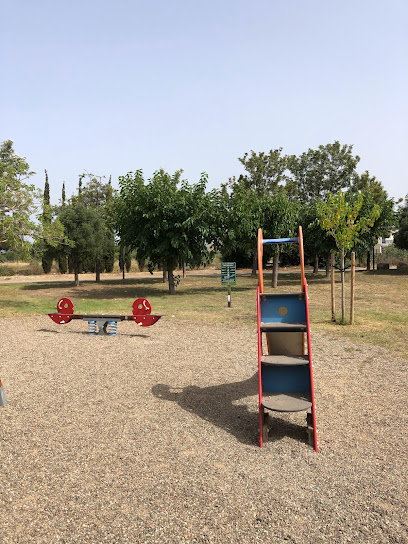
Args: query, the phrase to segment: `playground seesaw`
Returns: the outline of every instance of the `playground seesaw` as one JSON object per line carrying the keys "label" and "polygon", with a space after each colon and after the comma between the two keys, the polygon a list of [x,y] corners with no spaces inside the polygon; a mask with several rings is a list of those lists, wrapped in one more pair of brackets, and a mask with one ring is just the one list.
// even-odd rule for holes
{"label": "playground seesaw", "polygon": [[90,334],[94,335],[98,334],[103,335],[108,335],[112,336],[117,334],[117,323],[120,321],[133,321],[140,326],[145,327],[153,325],[160,319],[161,315],[155,315],[151,314],[152,308],[148,300],[143,298],[139,298],[134,301],[132,307],[132,315],[128,316],[124,315],[98,314],[74,314],[74,306],[72,302],[69,298],[61,298],[57,304],[57,313],[51,313],[47,314],[56,324],[66,324],[75,319],[83,320],[88,322],[88,330]]}

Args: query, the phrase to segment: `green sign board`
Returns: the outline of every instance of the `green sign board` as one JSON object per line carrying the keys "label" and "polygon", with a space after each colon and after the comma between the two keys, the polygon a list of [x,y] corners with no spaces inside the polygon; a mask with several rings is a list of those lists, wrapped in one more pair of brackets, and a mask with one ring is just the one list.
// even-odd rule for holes
{"label": "green sign board", "polygon": [[234,262],[225,262],[221,264],[221,283],[224,285],[235,285],[236,283],[236,263]]}

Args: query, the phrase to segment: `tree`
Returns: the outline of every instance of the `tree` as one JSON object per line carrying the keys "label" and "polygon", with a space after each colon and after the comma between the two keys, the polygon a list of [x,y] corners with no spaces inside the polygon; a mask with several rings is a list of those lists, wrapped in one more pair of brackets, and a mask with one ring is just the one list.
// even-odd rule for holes
{"label": "tree", "polygon": [[0,249],[17,249],[23,251],[29,249],[28,237],[45,239],[49,244],[56,245],[64,239],[62,226],[58,221],[45,225],[40,222],[34,222],[33,215],[38,211],[38,204],[41,200],[41,193],[32,185],[24,182],[34,174],[30,169],[25,158],[17,155],[14,150],[12,141],[8,140],[1,143],[0,148]]}
{"label": "tree", "polygon": [[273,150],[268,153],[263,152],[255,153],[252,149],[250,154],[245,153],[244,156],[238,159],[244,167],[246,173],[239,176],[238,180],[234,178],[230,179],[229,184],[233,190],[238,185],[242,185],[247,189],[255,189],[259,196],[274,193],[281,183],[286,180],[285,173],[287,166],[287,157],[281,156],[282,148]]}
{"label": "tree", "polygon": [[[45,182],[43,198],[43,206],[42,221],[45,226],[49,226],[52,221],[52,211],[50,203],[50,189],[47,170],[45,170]],[[44,241],[42,241],[42,267],[45,274],[50,273],[52,266],[54,255],[54,248],[50,246]]]}
{"label": "tree", "polygon": [[[58,247],[56,253],[57,254],[59,271],[61,274],[65,274],[67,272],[68,268],[68,260],[66,250],[67,249],[63,246]],[[65,182],[62,186],[61,202],[61,206],[62,210],[65,207],[66,203]]]}
{"label": "tree", "polygon": [[164,267],[168,273],[169,294],[175,294],[175,282],[174,271],[181,261],[193,266],[208,263],[213,256],[214,231],[215,225],[214,203],[218,195],[218,191],[206,192],[207,175],[203,173],[198,183],[190,184],[185,180],[180,181],[181,171],[176,171],[172,176],[161,169],[155,172],[149,183],[145,185],[142,171],[131,172],[119,178],[120,193],[115,201],[116,225],[122,244],[135,249],[137,259],[148,259],[150,272],[155,264]]}
{"label": "tree", "polygon": [[349,188],[357,176],[356,167],[361,158],[353,155],[353,145],[341,145],[338,140],[331,144],[321,145],[316,149],[310,149],[299,156],[292,155],[287,157],[287,164],[290,175],[285,188],[290,198],[300,201],[302,205],[302,216],[301,221],[304,226],[304,245],[305,255],[309,257],[314,264],[314,272],[318,272],[319,259],[323,257],[326,261],[326,272],[327,270],[327,261],[330,244],[327,240],[327,236],[321,228],[316,213],[316,205],[327,200],[328,196]]}
{"label": "tree", "polygon": [[[238,180],[234,177],[230,179],[228,185],[232,192],[233,200],[237,200],[233,196],[243,196],[243,192],[250,191],[252,202],[251,205],[247,199],[246,201],[250,215],[255,212],[255,220],[257,206],[256,201],[266,196],[274,194],[281,186],[280,184],[286,180],[285,172],[287,168],[287,157],[281,156],[282,148],[278,148],[267,153],[262,152],[256,153],[252,150],[250,154],[245,153],[244,156],[238,159],[244,167],[246,173],[239,176]],[[252,247],[251,251],[252,257],[252,276],[256,276],[257,264],[257,255],[256,234],[252,239],[252,227],[251,229]],[[256,232],[262,222],[259,217]],[[223,191],[227,194],[227,186],[224,186]],[[257,198],[254,199],[254,192]]]}
{"label": "tree", "polygon": [[[225,220],[223,227],[222,250],[223,254],[233,253],[239,250],[241,254],[248,256],[254,254],[254,242],[257,238],[258,229],[261,225],[265,237],[272,238],[287,237],[294,229],[296,210],[296,205],[290,202],[283,191],[279,190],[274,194],[267,194],[259,195],[256,187],[246,188],[244,184],[237,184],[230,195],[223,193],[225,210],[224,214]],[[277,265],[279,257],[279,247],[275,246],[272,248],[266,247],[264,253],[265,258],[269,257],[274,254],[273,286],[277,286]]]}
{"label": "tree", "polygon": [[328,196],[351,186],[356,175],[356,167],[361,158],[352,154],[353,145],[341,145],[338,140],[332,144],[320,145],[317,150],[310,149],[299,156],[292,155],[287,158],[287,164],[292,178],[287,182],[286,187],[289,195],[298,199],[304,204],[315,200],[324,202]]}
{"label": "tree", "polygon": [[318,202],[314,200],[308,203],[303,204],[300,208],[299,215],[299,224],[303,227],[304,248],[305,258],[306,262],[313,264],[313,273],[318,273],[320,259],[325,261],[326,267],[326,277],[329,273],[329,267],[330,255],[336,248],[333,238],[322,228],[318,218],[317,207]]}
{"label": "tree", "polygon": [[405,204],[399,209],[398,216],[398,231],[394,235],[394,242],[397,248],[402,249],[408,249],[408,194],[405,199]]}
{"label": "tree", "polygon": [[[114,231],[111,222],[111,209],[113,193],[110,179],[108,183],[104,183],[104,176],[98,176],[88,173],[80,175],[81,185],[81,190],[78,198],[88,207],[91,207],[98,211],[104,224],[104,230],[102,242],[102,254],[96,256],[96,261],[92,264],[91,268],[95,270],[96,276],[96,281],[100,281],[100,275],[102,271],[112,272],[114,266],[115,248]],[[82,189],[82,180],[87,177],[88,179],[86,184]]]}
{"label": "tree", "polygon": [[[284,191],[280,190],[276,194],[265,197],[264,207],[263,230],[265,237],[272,238],[282,238],[289,237],[296,232],[296,220],[298,213],[298,208],[296,204],[290,201]],[[278,284],[278,275],[279,259],[281,248],[279,244],[273,244],[270,249],[273,253],[272,287],[276,288]]]}
{"label": "tree", "polygon": [[388,236],[395,227],[396,221],[396,215],[394,210],[395,204],[394,200],[388,197],[388,195],[380,181],[366,171],[361,176],[357,176],[351,188],[351,192],[361,192],[363,195],[363,203],[358,216],[369,216],[375,204],[380,207],[380,213],[371,227],[359,236],[356,245],[356,250],[360,253],[367,252],[367,269],[370,270],[370,257],[371,251],[378,242],[378,238]]}
{"label": "tree", "polygon": [[317,211],[321,226],[325,230],[333,237],[341,257],[341,280],[342,320],[343,324],[345,319],[344,288],[345,256],[346,252],[350,250],[360,234],[366,232],[374,223],[381,211],[378,205],[375,204],[371,210],[369,216],[363,216],[358,218],[360,210],[363,204],[364,198],[363,194],[344,193],[341,191],[334,195],[329,195],[327,202],[318,203],[317,207]]}
{"label": "tree", "polygon": [[82,270],[83,265],[88,259],[95,261],[102,253],[102,244],[104,229],[103,221],[97,210],[91,207],[87,207],[78,197],[73,197],[70,203],[60,210],[59,218],[65,229],[66,234],[75,245],[67,249],[68,257],[74,272],[75,282],[75,286],[79,286],[79,274]]}

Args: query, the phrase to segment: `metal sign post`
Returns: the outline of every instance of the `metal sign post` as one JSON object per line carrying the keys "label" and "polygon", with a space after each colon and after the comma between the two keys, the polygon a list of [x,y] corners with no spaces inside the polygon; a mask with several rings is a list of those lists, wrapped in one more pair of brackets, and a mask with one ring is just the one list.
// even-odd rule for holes
{"label": "metal sign post", "polygon": [[228,293],[227,297],[228,301],[228,308],[232,307],[231,306],[231,285],[236,285],[236,262],[226,262],[221,264],[221,281],[222,285],[228,285]]}

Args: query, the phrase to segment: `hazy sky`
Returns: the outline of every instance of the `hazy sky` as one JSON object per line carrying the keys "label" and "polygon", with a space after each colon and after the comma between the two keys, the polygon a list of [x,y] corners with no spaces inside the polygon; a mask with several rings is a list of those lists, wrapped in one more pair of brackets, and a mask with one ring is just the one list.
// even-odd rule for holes
{"label": "hazy sky", "polygon": [[43,189],[45,167],[49,173],[52,203],[59,201],[63,180],[69,197],[76,189],[79,173],[86,171],[111,177],[115,188],[120,175],[141,168],[148,179],[160,166],[170,172],[183,167],[185,178],[194,183],[205,170],[209,176],[209,189],[242,172],[238,158],[252,149],[258,152],[282,147],[285,154],[296,154],[337,140],[354,146],[354,152],[361,157],[359,172],[367,170],[381,180],[391,196],[402,198],[408,191],[408,1],[404,0],[254,0],[250,1],[138,0],[0,0],[0,73],[1,81],[0,140],[13,139],[16,153],[25,156],[35,172],[34,183]]}

